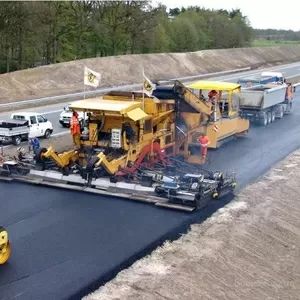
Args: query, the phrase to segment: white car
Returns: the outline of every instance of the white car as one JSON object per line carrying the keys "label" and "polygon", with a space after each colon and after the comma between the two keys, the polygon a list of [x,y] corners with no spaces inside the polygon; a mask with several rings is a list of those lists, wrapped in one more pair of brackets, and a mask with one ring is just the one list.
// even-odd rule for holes
{"label": "white car", "polygon": [[[59,123],[64,127],[69,127],[70,125],[71,117],[72,119],[73,110],[69,108],[70,103],[68,106],[64,107],[62,112],[60,115],[59,119]],[[87,114],[83,114],[85,113],[81,111],[80,111],[76,113],[78,113],[78,117],[80,124],[81,122],[81,127],[83,127],[84,120],[88,119],[87,118]]]}
{"label": "white car", "polygon": [[16,120],[24,120],[28,121],[28,124],[30,128],[29,137],[30,138],[35,137],[40,138],[38,137],[50,138],[50,137],[53,132],[53,126],[51,122],[44,116],[42,114],[30,112],[17,112],[19,113],[14,113],[11,115],[11,119]]}

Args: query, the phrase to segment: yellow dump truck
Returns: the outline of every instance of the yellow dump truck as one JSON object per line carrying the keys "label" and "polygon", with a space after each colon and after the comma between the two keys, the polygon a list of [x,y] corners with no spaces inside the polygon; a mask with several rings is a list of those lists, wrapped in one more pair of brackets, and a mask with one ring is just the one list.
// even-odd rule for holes
{"label": "yellow dump truck", "polygon": [[0,225],[0,264],[3,264],[7,262],[10,256],[11,249],[10,248],[10,243],[8,238],[8,234],[6,230],[2,227]]}

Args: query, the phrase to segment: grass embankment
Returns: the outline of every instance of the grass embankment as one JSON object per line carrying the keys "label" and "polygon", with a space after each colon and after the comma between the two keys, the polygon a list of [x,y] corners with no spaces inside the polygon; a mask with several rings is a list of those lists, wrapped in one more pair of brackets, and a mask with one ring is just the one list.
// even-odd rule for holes
{"label": "grass embankment", "polygon": [[277,46],[292,45],[296,45],[300,44],[300,41],[281,41],[263,40],[254,40],[251,44],[252,47],[266,47]]}

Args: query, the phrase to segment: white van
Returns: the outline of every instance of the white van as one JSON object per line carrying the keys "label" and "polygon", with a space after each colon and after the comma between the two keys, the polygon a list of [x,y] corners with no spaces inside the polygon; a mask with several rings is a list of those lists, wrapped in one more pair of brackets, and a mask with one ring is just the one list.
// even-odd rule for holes
{"label": "white van", "polygon": [[19,113],[14,113],[11,115],[11,119],[16,120],[24,120],[28,121],[28,124],[30,128],[29,137],[29,138],[36,137],[43,137],[47,139],[50,138],[50,137],[53,132],[53,126],[51,122],[47,120],[47,118],[41,114],[37,113],[29,112],[17,112]]}
{"label": "white van", "polygon": [[[69,127],[70,125],[71,119],[73,114],[73,110],[68,107],[72,104],[68,104],[67,106],[63,108],[63,110],[60,115],[59,119],[59,123],[64,127]],[[78,111],[78,118],[81,125],[81,127],[83,127],[84,121],[87,120],[87,114],[81,111]]]}

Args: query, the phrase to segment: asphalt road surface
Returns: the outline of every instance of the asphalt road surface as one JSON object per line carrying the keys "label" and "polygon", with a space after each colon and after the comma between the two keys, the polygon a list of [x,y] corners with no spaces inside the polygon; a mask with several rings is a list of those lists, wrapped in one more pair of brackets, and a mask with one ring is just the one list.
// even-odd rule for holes
{"label": "asphalt road surface", "polygon": [[[164,239],[174,237],[175,233],[182,233],[185,226],[189,223],[202,220],[224,203],[220,202],[213,202],[204,210],[195,214],[190,214],[157,208],[150,205],[113,198],[108,198],[43,187],[38,187],[22,184],[0,183],[0,225],[5,226],[9,232],[12,244],[12,255],[8,264],[0,267],[0,299],[31,299],[77,299],[107,279],[121,268],[134,261],[143,250],[155,246]],[[236,171],[239,184],[243,186],[261,175],[277,162],[294,150],[300,147],[300,97],[296,96],[293,108],[293,113],[265,127],[252,127],[247,137],[240,138],[225,145],[216,151],[210,151],[208,168],[224,171]],[[284,69],[278,67],[271,69],[285,72],[284,76],[291,76],[300,73],[300,63]],[[223,80],[237,81],[235,76],[222,77]],[[49,112],[47,117],[57,117],[59,112]]]}

